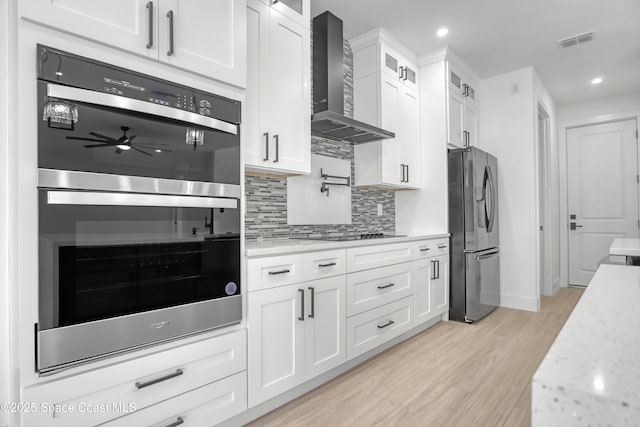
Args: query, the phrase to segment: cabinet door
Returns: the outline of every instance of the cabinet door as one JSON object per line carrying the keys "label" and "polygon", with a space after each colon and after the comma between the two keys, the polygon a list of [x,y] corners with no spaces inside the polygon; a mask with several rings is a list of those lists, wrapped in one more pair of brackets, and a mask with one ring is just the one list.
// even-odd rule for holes
{"label": "cabinet door", "polygon": [[161,0],[159,22],[161,46],[160,59],[173,65],[220,81],[242,87],[246,87],[246,0]]}
{"label": "cabinet door", "polygon": [[382,74],[382,81],[381,104],[381,127],[396,134],[395,138],[385,140],[381,142],[382,167],[381,176],[381,180],[383,184],[401,185],[403,180],[403,159],[400,146],[403,137],[401,128],[402,88],[400,81],[397,77],[391,74]]}
{"label": "cabinet door", "polygon": [[464,119],[464,129],[466,132],[466,146],[475,146],[477,139],[477,132],[478,128],[477,123],[477,115],[474,103],[469,101],[469,98],[465,98]]}
{"label": "cabinet door", "polygon": [[249,166],[265,167],[273,164],[269,157],[275,153],[270,152],[268,146],[270,142],[269,134],[268,111],[269,106],[267,85],[269,69],[269,19],[270,9],[268,5],[259,0],[247,0],[247,88],[245,94],[245,102],[243,106],[243,130],[245,138],[245,163]]}
{"label": "cabinet door", "polygon": [[158,0],[123,0],[101,1],[71,0],[30,0],[20,2],[21,14],[23,18],[47,25],[68,32],[138,54],[158,58]]}
{"label": "cabinet door", "polygon": [[464,147],[465,143],[463,122],[464,112],[464,98],[454,90],[448,89],[447,110],[448,111],[447,118],[448,143],[457,147]]}
{"label": "cabinet door", "polygon": [[300,384],[304,379],[304,322],[305,314],[302,305],[302,297],[305,288],[300,284],[248,293],[248,362],[249,384],[249,407],[254,406]]}
{"label": "cabinet door", "polygon": [[432,289],[434,280],[434,269],[435,263],[433,258],[425,258],[414,262],[414,325],[416,326],[429,320],[434,317],[432,299]]}
{"label": "cabinet door", "polygon": [[308,29],[294,22],[272,9],[270,13],[269,74],[269,113],[271,148],[272,152],[271,161],[274,169],[299,173],[310,173],[310,114],[310,33]]}
{"label": "cabinet door", "polygon": [[420,157],[419,104],[417,93],[408,87],[404,86],[402,92],[402,101],[401,118],[402,128],[401,132],[402,140],[399,146],[402,152],[403,164],[406,164],[404,180],[404,186],[410,188],[418,188],[421,183]]}
{"label": "cabinet door", "polygon": [[310,0],[268,0],[272,4],[272,8],[276,10],[280,13],[295,21],[299,24],[307,28],[310,28]]}
{"label": "cabinet door", "polygon": [[448,311],[449,307],[449,255],[442,255],[433,258],[435,265],[431,268],[435,268],[434,276],[435,278],[431,286],[431,301],[433,314],[440,314]]}
{"label": "cabinet door", "polygon": [[332,277],[304,283],[307,289],[308,307],[305,322],[305,378],[309,379],[340,365],[346,361],[346,301],[345,297],[346,287],[346,275]]}

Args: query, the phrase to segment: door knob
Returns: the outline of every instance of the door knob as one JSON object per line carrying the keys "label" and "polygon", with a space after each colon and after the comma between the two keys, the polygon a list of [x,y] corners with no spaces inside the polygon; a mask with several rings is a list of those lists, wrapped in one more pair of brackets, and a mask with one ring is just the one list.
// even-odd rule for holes
{"label": "door knob", "polygon": [[576,230],[577,228],[581,228],[584,226],[580,225],[578,225],[574,222],[571,222],[570,225],[570,229],[572,230]]}

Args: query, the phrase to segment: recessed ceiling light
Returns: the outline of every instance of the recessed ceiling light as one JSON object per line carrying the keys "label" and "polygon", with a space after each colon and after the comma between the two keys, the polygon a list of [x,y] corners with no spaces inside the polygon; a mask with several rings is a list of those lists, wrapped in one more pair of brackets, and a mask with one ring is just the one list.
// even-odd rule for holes
{"label": "recessed ceiling light", "polygon": [[449,31],[448,28],[443,28],[445,27],[438,29],[436,35],[441,38],[446,36],[447,35]]}
{"label": "recessed ceiling light", "polygon": [[597,77],[593,79],[592,78],[591,84],[596,85],[600,84],[601,82],[602,84],[603,79],[601,77]]}
{"label": "recessed ceiling light", "polygon": [[161,153],[163,151],[160,149],[155,149],[156,154],[157,153]]}

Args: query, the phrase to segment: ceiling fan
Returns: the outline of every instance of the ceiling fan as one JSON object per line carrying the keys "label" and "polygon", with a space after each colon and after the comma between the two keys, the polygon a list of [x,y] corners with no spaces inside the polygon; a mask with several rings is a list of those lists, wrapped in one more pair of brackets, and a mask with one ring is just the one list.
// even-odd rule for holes
{"label": "ceiling fan", "polygon": [[123,132],[122,136],[116,139],[111,137],[94,132],[88,132],[93,138],[67,136],[66,139],[94,142],[100,143],[96,144],[84,145],[85,148],[92,148],[115,147],[117,155],[122,153],[122,152],[131,150],[132,149],[148,156],[153,156],[153,154],[142,149],[153,150],[158,153],[163,152],[171,152],[170,150],[157,148],[159,146],[165,146],[170,144],[147,143],[143,144],[134,144],[132,143],[136,136],[136,135],[127,136],[130,127],[124,126],[119,127]]}

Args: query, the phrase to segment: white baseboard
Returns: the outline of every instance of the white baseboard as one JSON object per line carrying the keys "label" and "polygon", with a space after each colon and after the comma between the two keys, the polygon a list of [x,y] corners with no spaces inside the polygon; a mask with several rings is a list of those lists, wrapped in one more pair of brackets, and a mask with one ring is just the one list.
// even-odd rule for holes
{"label": "white baseboard", "polygon": [[535,312],[539,311],[540,307],[540,298],[535,298],[504,294],[500,294],[500,306],[510,308]]}

